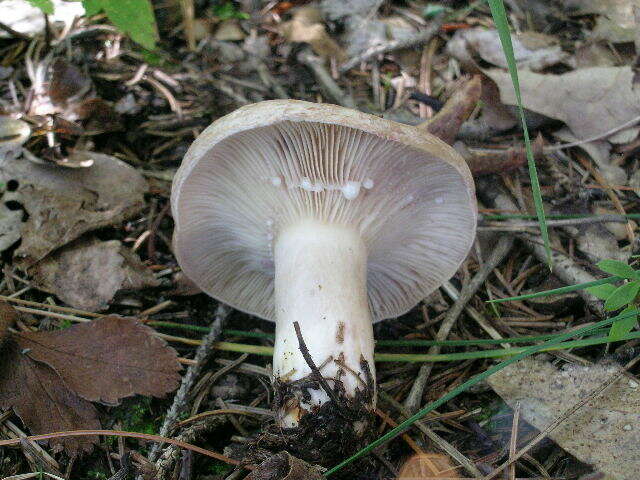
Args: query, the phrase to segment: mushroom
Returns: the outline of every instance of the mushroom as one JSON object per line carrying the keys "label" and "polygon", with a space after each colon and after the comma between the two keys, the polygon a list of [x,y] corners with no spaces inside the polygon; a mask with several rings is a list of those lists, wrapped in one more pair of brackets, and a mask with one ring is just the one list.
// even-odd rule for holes
{"label": "mushroom", "polygon": [[[453,149],[435,137],[411,127],[338,106],[279,99],[245,106],[214,122],[192,143],[173,182],[171,204],[175,222],[174,251],[185,274],[205,292],[237,309],[277,323],[273,363],[274,382],[281,395],[276,416],[281,427],[294,427],[308,414],[319,412],[324,404],[339,402],[354,412],[370,412],[375,406],[375,388],[373,323],[404,314],[455,273],[474,241],[477,212],[472,177],[464,161]],[[353,421],[354,432],[364,432],[364,417]],[[304,358],[305,344],[312,361]]]}

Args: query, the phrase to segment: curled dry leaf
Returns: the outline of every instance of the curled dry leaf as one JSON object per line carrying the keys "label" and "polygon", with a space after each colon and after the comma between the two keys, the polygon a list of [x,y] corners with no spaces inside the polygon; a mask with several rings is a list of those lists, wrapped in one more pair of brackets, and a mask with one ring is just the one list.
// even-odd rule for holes
{"label": "curled dry leaf", "polygon": [[[153,336],[151,329],[129,318],[105,317],[95,321],[56,331],[9,334],[0,349],[0,409],[13,409],[34,435],[66,430],[100,429],[97,411],[90,401],[98,401],[115,404],[123,397],[136,394],[162,396],[177,387],[180,376],[176,352],[163,341]],[[65,448],[70,455],[90,450],[98,437],[87,436],[52,439],[51,444]],[[16,315],[16,311],[6,303],[0,303],[0,330]]]}
{"label": "curled dry leaf", "polygon": [[147,189],[146,181],[136,170],[114,157],[96,153],[90,153],[94,163],[90,168],[78,169],[63,169],[53,165],[40,165],[17,160],[9,160],[0,165],[0,183],[16,185],[15,202],[21,205],[27,217],[20,230],[22,242],[15,254],[21,267],[26,269],[54,250],[74,240],[86,232],[119,223],[137,214],[144,207],[143,196]]}
{"label": "curled dry leaf", "polygon": [[[468,69],[475,70],[479,68],[475,58],[479,57],[484,61],[496,66],[507,68],[506,60],[498,32],[494,29],[488,30],[482,27],[458,30],[447,44],[447,50],[449,54],[457,59]],[[511,36],[515,58],[518,68],[538,71],[561,62],[569,56],[564,52],[553,37],[533,32],[526,32],[522,34]]]}
{"label": "curled dry leaf", "polygon": [[346,56],[338,44],[330,37],[322,23],[322,18],[319,10],[313,7],[301,7],[295,11],[291,20],[282,24],[281,31],[283,36],[289,41],[309,44],[315,53],[324,58],[334,57],[339,61],[345,60]]}
{"label": "curled dry leaf", "polygon": [[154,336],[152,329],[130,318],[110,316],[101,318],[88,323],[75,325],[61,331],[22,333],[15,336],[16,343],[23,349],[27,350],[30,358],[48,365],[55,370],[69,387],[87,400],[115,404],[122,398],[137,394],[161,397],[176,388],[180,379],[180,367],[175,350],[169,347],[165,341]]}
{"label": "curled dry leaf", "polygon": [[[602,134],[640,116],[640,89],[634,89],[633,81],[634,73],[631,67],[601,67],[582,69],[558,75],[533,73],[529,71],[521,71],[519,75],[523,105],[527,109],[557,120],[564,122],[578,139],[584,139]],[[484,72],[498,85],[502,102],[508,105],[516,105],[515,94],[509,73],[503,70],[493,69]]]}
{"label": "curled dry leaf", "polygon": [[[583,462],[591,464],[599,470],[617,480],[636,480],[640,465],[640,384],[635,380],[622,376],[617,381],[550,432],[549,437],[565,450]],[[593,391],[619,372],[620,366],[613,363],[603,363],[586,366],[567,366],[560,370],[550,363],[539,359],[527,358],[505,368],[488,378],[489,385],[512,407],[519,401],[523,418],[538,429],[543,430],[565,411],[577,404]]]}
{"label": "curled dry leaf", "polygon": [[480,98],[481,90],[481,79],[480,75],[475,75],[458,90],[453,95],[445,104],[443,108],[433,117],[429,120],[417,126],[417,128],[428,132],[438,137],[442,140],[451,145],[453,143],[462,123],[467,120],[475,108]]}
{"label": "curled dry leaf", "polygon": [[448,478],[462,478],[457,472],[456,468],[450,458],[442,454],[430,453],[423,453],[415,455],[407,460],[402,467],[399,473],[398,480],[410,480]]}
{"label": "curled dry leaf", "polygon": [[117,292],[121,290],[134,290],[158,286],[159,282],[138,257],[116,240],[102,242],[96,239],[80,239],[62,248],[35,265],[28,272],[33,275],[33,283],[38,288],[54,294],[64,302],[76,308],[92,311],[98,311],[106,308]]}
{"label": "curled dry leaf", "polygon": [[316,468],[284,451],[270,457],[257,466],[244,480],[320,480],[324,478]]}

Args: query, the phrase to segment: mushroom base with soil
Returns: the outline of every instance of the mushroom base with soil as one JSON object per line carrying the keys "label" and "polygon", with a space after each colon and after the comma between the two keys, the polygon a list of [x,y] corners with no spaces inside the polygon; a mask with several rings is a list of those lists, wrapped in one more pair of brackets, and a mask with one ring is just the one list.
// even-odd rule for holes
{"label": "mushroom base with soil", "polygon": [[343,417],[349,417],[355,434],[363,434],[367,424],[353,413],[373,410],[375,401],[375,374],[373,358],[374,345],[372,323],[367,294],[367,249],[357,230],[350,227],[303,219],[280,232],[274,246],[276,333],[273,368],[279,403],[277,411],[278,422],[281,427],[296,427],[304,416],[318,412],[323,404],[333,400],[337,409],[344,410]]}

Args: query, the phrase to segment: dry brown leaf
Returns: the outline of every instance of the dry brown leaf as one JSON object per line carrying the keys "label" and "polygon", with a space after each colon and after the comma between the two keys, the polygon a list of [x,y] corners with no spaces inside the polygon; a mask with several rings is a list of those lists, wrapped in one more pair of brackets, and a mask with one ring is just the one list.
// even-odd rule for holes
{"label": "dry brown leaf", "polygon": [[295,11],[291,20],[282,24],[281,29],[282,34],[288,41],[309,44],[315,53],[324,58],[328,58],[335,57],[340,63],[346,59],[346,55],[337,43],[330,37],[322,23],[322,18],[320,12],[314,7],[301,7]]}
{"label": "dry brown leaf", "polygon": [[[453,37],[447,44],[447,50],[450,55],[458,59],[468,69],[477,70],[478,66],[475,60],[476,55],[488,63],[507,69],[507,63],[497,30],[488,30],[482,27],[458,30]],[[568,56],[557,43],[554,38],[538,33],[526,32],[520,35],[511,35],[516,62],[519,69],[525,69],[537,71],[564,61]]]}
{"label": "dry brown leaf", "polygon": [[15,253],[21,268],[28,268],[54,250],[76,239],[85,232],[119,223],[135,215],[144,208],[143,196],[147,189],[146,181],[136,170],[114,157],[96,153],[90,153],[94,163],[93,167],[80,169],[66,169],[53,165],[39,165],[19,160],[7,160],[0,165],[0,183],[16,182],[15,202],[20,203],[29,217],[21,226],[22,243]]}
{"label": "dry brown leaf", "polygon": [[159,282],[135,254],[131,252],[116,240],[102,242],[96,239],[81,239],[62,248],[35,265],[29,272],[33,277],[33,284],[38,288],[54,294],[67,304],[80,309],[91,311],[98,311],[106,308],[117,292],[121,290],[134,290],[158,286]]}
{"label": "dry brown leaf", "polygon": [[444,455],[435,453],[425,453],[415,455],[406,461],[399,472],[398,480],[413,480],[447,478],[462,478],[457,472],[456,468],[450,458]]}
{"label": "dry brown leaf", "polygon": [[15,309],[5,302],[0,301],[0,348],[1,348],[9,333],[9,328],[13,326],[17,318],[17,313]]}
{"label": "dry brown leaf", "polygon": [[15,336],[15,342],[34,360],[45,363],[58,373],[66,385],[86,400],[117,404],[122,398],[136,394],[156,396],[160,397],[176,388],[180,379],[180,365],[175,351],[162,340],[154,336],[152,329],[130,318],[110,316],[101,318],[85,324],[78,324],[63,330],[44,332],[21,333]]}
{"label": "dry brown leaf", "polygon": [[[15,413],[34,435],[60,431],[84,429],[99,429],[100,425],[95,407],[89,402],[81,398],[71,391],[51,368],[28,357],[13,339],[9,339],[0,352],[0,405],[3,409],[13,409]],[[83,451],[88,453],[97,441],[97,437],[70,437],[50,440],[52,445],[65,448],[72,457]],[[100,376],[99,372],[94,372],[94,376]],[[82,368],[80,363],[74,368]]]}
{"label": "dry brown leaf", "polygon": [[481,90],[481,77],[477,75],[462,86],[445,104],[443,108],[431,119],[417,126],[418,129],[427,131],[449,144],[453,143],[462,123],[467,120],[475,108],[480,98]]}
{"label": "dry brown leaf", "polygon": [[[640,469],[640,384],[636,381],[622,376],[602,393],[593,399],[548,434],[564,450],[618,480],[637,480],[637,473]],[[488,384],[512,407],[519,401],[523,418],[538,429],[543,430],[565,411],[577,404],[593,391],[620,371],[620,365],[604,363],[587,366],[567,366],[560,370],[550,363],[539,359],[526,358],[501,370],[488,378]]]}
{"label": "dry brown leaf", "polygon": [[[640,116],[640,90],[634,90],[632,82],[634,74],[631,67],[597,67],[578,70],[559,75],[541,74],[525,71],[519,73],[520,85],[524,107],[530,110],[565,123],[578,139],[584,139],[602,134]],[[501,102],[509,105],[516,105],[516,99],[510,75],[505,71],[496,69],[484,71],[499,86]]]}

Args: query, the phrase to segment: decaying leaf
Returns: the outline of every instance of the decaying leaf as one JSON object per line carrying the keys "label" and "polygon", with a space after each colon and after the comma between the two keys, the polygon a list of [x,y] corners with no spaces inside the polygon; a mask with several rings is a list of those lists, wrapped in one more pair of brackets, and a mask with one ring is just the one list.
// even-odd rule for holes
{"label": "decaying leaf", "polygon": [[[43,32],[45,28],[45,17],[40,9],[33,5],[23,0],[2,0],[2,22],[14,30],[20,33],[31,36]],[[84,8],[82,2],[69,2],[62,0],[52,0],[53,6],[53,15],[48,16],[48,21],[50,25],[54,25],[59,24],[64,27],[70,26],[75,19],[84,15]],[[10,37],[11,34],[0,28],[0,37]]]}
{"label": "decaying leaf", "polygon": [[636,29],[633,12],[633,6],[638,4],[636,0],[565,0],[564,5],[568,13],[573,13],[577,15],[596,14],[596,25],[592,32],[592,37],[613,42],[630,42],[634,40],[634,36]]}
{"label": "decaying leaf", "polygon": [[[9,339],[0,352],[0,406],[4,409],[13,409],[15,413],[34,434],[40,434],[67,430],[90,429],[99,429],[100,425],[95,407],[89,402],[81,398],[68,388],[56,373],[51,368],[28,357],[19,345],[13,339]],[[89,452],[97,441],[97,437],[68,437],[51,440],[52,445],[65,448],[72,457],[82,451]],[[74,368],[81,369],[83,363],[78,361]]]}
{"label": "decaying leaf", "polygon": [[130,318],[110,316],[97,319],[89,323],[75,325],[67,329],[47,332],[22,333],[15,336],[16,343],[34,360],[45,363],[55,370],[69,387],[85,399],[110,404],[117,404],[121,398],[136,394],[156,396],[163,396],[177,387],[180,377],[176,352],[162,340],[154,336],[152,329]]}
{"label": "decaying leaf", "polygon": [[22,242],[15,255],[21,268],[27,268],[54,250],[68,243],[88,231],[119,223],[137,214],[144,207],[143,196],[147,189],[146,181],[136,170],[114,157],[96,153],[90,153],[94,163],[90,168],[76,169],[64,169],[54,165],[40,165],[18,160],[9,160],[0,165],[0,183],[17,185],[15,202],[21,205],[28,217],[21,227]]}
{"label": "decaying leaf", "polygon": [[6,158],[15,158],[19,156],[22,146],[31,135],[31,128],[27,123],[21,120],[12,118],[8,116],[0,116],[0,164],[2,164]]}
{"label": "decaying leaf", "polygon": [[604,259],[615,259],[626,263],[630,259],[631,252],[625,249],[620,249],[616,237],[601,224],[594,224],[590,225],[586,225],[578,230],[576,236],[578,249],[582,252],[594,263]]}
{"label": "decaying leaf", "polygon": [[456,468],[450,458],[441,454],[429,453],[415,455],[407,460],[401,468],[398,476],[398,480],[415,480],[427,478],[431,479],[446,478],[462,478],[457,472]]}
{"label": "decaying leaf", "polygon": [[38,288],[54,294],[67,304],[76,308],[92,311],[98,311],[106,308],[117,292],[121,290],[134,290],[158,286],[159,282],[136,255],[132,253],[117,240],[103,242],[96,239],[80,239],[62,248],[33,266],[29,271],[33,276],[34,285]]}
{"label": "decaying leaf", "polygon": [[[90,401],[99,401],[109,404],[117,404],[122,398],[136,394],[162,396],[177,387],[180,377],[177,353],[162,340],[152,335],[152,330],[130,318],[104,317],[85,324],[76,325],[63,330],[9,334],[0,350],[0,408],[13,410],[34,434],[71,430],[100,428],[97,411]],[[90,450],[98,438],[89,436],[54,439],[50,443],[64,447],[71,455]],[[0,303],[0,336],[17,312],[8,304]]]}
{"label": "decaying leaf", "polygon": [[288,41],[295,42],[305,43],[309,44],[315,53],[324,58],[328,58],[335,57],[338,61],[342,61],[346,58],[344,53],[340,47],[328,34],[322,22],[322,17],[319,11],[313,7],[301,7],[295,11],[293,17],[290,21],[283,23],[281,28],[282,34]]}
{"label": "decaying leaf", "polygon": [[[519,75],[523,103],[525,108],[565,123],[578,139],[584,139],[602,134],[640,116],[640,89],[634,89],[633,80],[634,73],[631,67],[599,67],[582,69],[558,75],[533,73],[529,71],[521,71]],[[509,73],[503,70],[493,69],[484,72],[498,85],[502,102],[508,105],[516,105],[515,94]]]}
{"label": "decaying leaf", "polygon": [[[476,55],[487,63],[507,69],[507,63],[497,30],[478,27],[478,28],[458,30],[453,37],[447,44],[447,50],[449,54],[458,59],[466,67],[473,70],[477,70],[478,66],[475,60]],[[519,35],[512,35],[512,41],[515,59],[519,69],[525,69],[537,71],[564,61],[568,56],[557,43],[553,37],[533,32],[526,32]]]}
{"label": "decaying leaf", "polygon": [[8,336],[9,328],[13,326],[17,318],[17,311],[5,302],[0,301],[0,349]]}
{"label": "decaying leaf", "polygon": [[252,471],[244,480],[320,480],[324,478],[318,470],[311,465],[291,455],[286,451],[274,455],[265,460]]}
{"label": "decaying leaf", "polygon": [[[582,461],[591,464],[600,471],[618,480],[635,480],[640,469],[640,383],[622,375],[618,380],[550,432],[549,436],[561,447]],[[560,370],[552,364],[543,360],[526,358],[490,376],[487,383],[512,407],[519,401],[523,418],[538,429],[543,430],[564,412],[581,401],[588,395],[620,371],[620,366],[613,363],[602,363],[589,366],[567,366]]]}

